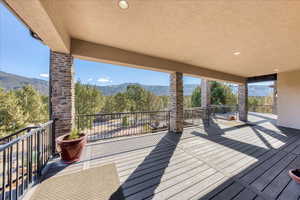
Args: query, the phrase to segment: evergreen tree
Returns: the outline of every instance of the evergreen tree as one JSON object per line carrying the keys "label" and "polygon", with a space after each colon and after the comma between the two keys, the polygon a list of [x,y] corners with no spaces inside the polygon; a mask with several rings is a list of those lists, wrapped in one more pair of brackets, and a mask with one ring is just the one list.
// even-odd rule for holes
{"label": "evergreen tree", "polygon": [[103,97],[101,93],[96,87],[88,85],[84,85],[79,82],[75,84],[75,109],[77,114],[92,114],[99,113],[101,110],[104,104]]}
{"label": "evergreen tree", "polygon": [[200,107],[201,105],[201,89],[202,88],[198,87],[193,91],[191,98],[191,106],[194,107]]}
{"label": "evergreen tree", "polygon": [[23,111],[23,115],[28,117],[27,122],[30,123],[39,123],[45,120],[47,117],[45,112],[43,112],[44,107],[41,95],[30,85],[29,85],[22,87],[22,89],[18,90],[15,91],[15,92],[17,99],[17,104],[21,106]]}
{"label": "evergreen tree", "polygon": [[10,134],[21,128],[25,127],[26,126],[26,122],[28,119],[28,115],[24,113],[21,106],[18,104],[18,100],[14,92],[4,92],[1,88],[0,91],[0,135],[3,136]]}

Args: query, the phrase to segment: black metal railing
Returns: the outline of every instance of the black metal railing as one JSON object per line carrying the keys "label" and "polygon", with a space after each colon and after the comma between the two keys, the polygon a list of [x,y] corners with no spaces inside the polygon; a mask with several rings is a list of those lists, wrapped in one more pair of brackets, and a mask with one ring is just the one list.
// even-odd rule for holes
{"label": "black metal railing", "polygon": [[207,108],[198,107],[194,107],[192,108],[188,108],[184,109],[184,127],[190,127],[202,125],[206,123],[209,123],[209,117]]}
{"label": "black metal railing", "polygon": [[[100,139],[105,139],[123,136],[135,135],[155,132],[169,130],[170,118],[170,111],[147,111],[143,112],[131,112],[117,113],[95,114],[76,114],[76,125],[79,131],[87,134],[89,142]],[[184,127],[197,126],[209,121],[209,112],[207,108],[190,108],[184,110]]]}
{"label": "black metal railing", "polygon": [[208,109],[209,109],[210,115],[211,117],[221,119],[229,120],[233,119],[237,119],[238,111],[238,105],[210,105]]}
{"label": "black metal railing", "polygon": [[273,105],[249,105],[248,107],[248,111],[252,112],[267,113],[273,113]]}
{"label": "black metal railing", "polygon": [[6,137],[1,139],[2,143],[0,146],[0,182],[1,200],[14,200],[21,199],[31,186],[37,182],[41,176],[41,173],[43,169],[52,155],[55,145],[53,137],[53,133],[54,125],[53,121],[50,121],[37,127],[28,127]]}
{"label": "black metal railing", "polygon": [[148,111],[146,112],[134,112],[114,113],[100,114],[80,115],[76,115],[77,128],[88,136],[88,140],[91,141],[100,139],[104,139],[123,136],[127,136],[161,131],[169,129],[169,121],[170,115],[169,111]]}

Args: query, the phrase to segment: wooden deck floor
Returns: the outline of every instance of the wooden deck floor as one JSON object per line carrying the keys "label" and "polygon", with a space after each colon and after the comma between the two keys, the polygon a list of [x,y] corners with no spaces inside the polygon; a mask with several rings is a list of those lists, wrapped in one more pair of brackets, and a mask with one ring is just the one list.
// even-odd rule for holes
{"label": "wooden deck floor", "polygon": [[224,200],[258,200],[263,199],[298,200],[300,196],[300,186],[292,181],[287,174],[288,170],[300,166],[300,132],[292,129],[280,129],[274,125],[273,115],[253,113],[249,117],[253,125],[246,125],[238,122],[218,121],[212,122],[211,127],[200,127],[185,129],[183,134],[158,133],[149,135],[95,142],[89,144],[86,149],[81,162],[67,167],[53,162],[49,169],[47,176],[57,176],[109,163],[115,163],[117,168],[124,196],[126,200],[155,199],[174,199],[178,200],[191,199]]}

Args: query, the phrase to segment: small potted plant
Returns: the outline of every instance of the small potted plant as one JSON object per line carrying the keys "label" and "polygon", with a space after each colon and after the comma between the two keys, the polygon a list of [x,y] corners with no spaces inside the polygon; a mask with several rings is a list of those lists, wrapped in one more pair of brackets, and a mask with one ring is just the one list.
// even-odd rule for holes
{"label": "small potted plant", "polygon": [[70,164],[79,161],[83,150],[86,143],[86,135],[82,133],[78,133],[80,132],[76,129],[72,129],[71,133],[58,137],[56,141],[59,148],[58,150],[59,154],[60,152],[61,158],[64,162]]}
{"label": "small potted plant", "polygon": [[300,169],[293,169],[289,170],[289,176],[296,182],[300,184]]}

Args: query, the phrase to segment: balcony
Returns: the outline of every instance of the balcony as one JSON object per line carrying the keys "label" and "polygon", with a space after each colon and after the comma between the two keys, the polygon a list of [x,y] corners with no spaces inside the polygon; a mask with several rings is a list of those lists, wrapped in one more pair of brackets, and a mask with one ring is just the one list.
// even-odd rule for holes
{"label": "balcony", "polygon": [[[85,149],[80,162],[70,165],[65,165],[57,158],[51,158],[51,143],[46,143],[51,137],[51,123],[36,129],[7,143],[1,148],[2,152],[2,199],[16,199],[26,193],[25,199],[35,200],[46,199],[213,199],[245,199],[298,199],[300,195],[300,187],[288,177],[288,170],[300,164],[299,150],[300,142],[299,130],[278,128],[275,124],[276,116],[272,114],[249,113],[249,120],[247,124],[242,122],[225,120],[219,112],[214,112],[208,123],[200,123],[202,118],[194,117],[194,122],[199,121],[185,128],[182,134],[171,134],[166,130],[152,131],[142,134],[128,134],[128,130],[137,131],[138,123],[134,124],[136,129],[126,129],[122,138],[109,134],[110,138],[103,140],[95,140],[95,135],[99,137],[99,131],[90,135],[90,140]],[[186,115],[185,119],[193,120]]]}

